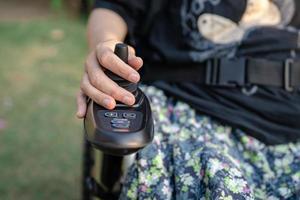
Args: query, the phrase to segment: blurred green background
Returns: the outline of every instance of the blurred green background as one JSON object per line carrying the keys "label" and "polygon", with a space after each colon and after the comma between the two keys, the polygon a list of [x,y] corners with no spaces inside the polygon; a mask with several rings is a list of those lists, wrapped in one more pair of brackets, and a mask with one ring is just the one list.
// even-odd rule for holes
{"label": "blurred green background", "polygon": [[0,200],[21,199],[80,199],[81,154],[82,138],[82,121],[75,118],[76,106],[75,96],[79,85],[85,56],[87,52],[85,37],[85,19],[82,15],[81,1],[48,1],[36,0],[18,1],[14,0],[8,1],[0,0],[0,130]]}

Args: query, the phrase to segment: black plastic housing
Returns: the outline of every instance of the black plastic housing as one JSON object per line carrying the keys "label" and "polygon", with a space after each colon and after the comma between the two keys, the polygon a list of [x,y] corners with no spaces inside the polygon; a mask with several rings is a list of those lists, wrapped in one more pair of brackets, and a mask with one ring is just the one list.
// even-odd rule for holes
{"label": "black plastic housing", "polygon": [[[107,70],[105,73],[120,86],[132,93],[136,97],[136,102],[132,107],[118,102],[115,109],[111,111],[97,104],[93,101],[89,102],[86,116],[84,120],[84,126],[86,138],[95,148],[100,150],[104,153],[112,155],[121,156],[127,155],[135,152],[149,144],[153,139],[154,128],[150,104],[144,93],[138,88],[137,83],[133,83]],[[124,62],[127,63],[128,59],[128,46],[122,43],[116,45],[114,53]],[[134,118],[129,119],[123,114],[131,114],[135,115]],[[117,116],[106,116],[110,112],[114,112],[114,115],[117,113]],[[118,122],[114,121],[115,118]]]}
{"label": "black plastic housing", "polygon": [[154,128],[150,105],[148,100],[146,96],[138,89],[139,96],[140,101],[132,107],[125,106],[121,104],[114,109],[122,112],[123,111],[127,111],[138,112],[142,113],[140,121],[139,128],[130,132],[112,131],[106,125],[101,118],[97,116],[103,111],[107,111],[108,110],[92,101],[89,102],[87,114],[84,120],[84,126],[86,134],[86,138],[95,148],[100,150],[108,154],[122,156],[130,154],[135,152],[149,144],[153,140],[153,136]]}

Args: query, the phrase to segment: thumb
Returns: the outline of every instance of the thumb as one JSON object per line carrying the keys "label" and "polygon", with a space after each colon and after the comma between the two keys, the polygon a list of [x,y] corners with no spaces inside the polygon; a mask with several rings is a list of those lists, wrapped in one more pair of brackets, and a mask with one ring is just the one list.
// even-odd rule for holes
{"label": "thumb", "polygon": [[87,107],[86,100],[86,96],[80,89],[80,91],[77,96],[77,111],[76,116],[79,118],[84,118],[84,117],[86,113]]}

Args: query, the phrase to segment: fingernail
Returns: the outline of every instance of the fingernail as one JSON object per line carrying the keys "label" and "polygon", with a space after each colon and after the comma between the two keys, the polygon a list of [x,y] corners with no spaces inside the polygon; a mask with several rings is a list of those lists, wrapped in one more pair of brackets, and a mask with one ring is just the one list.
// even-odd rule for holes
{"label": "fingernail", "polygon": [[103,101],[103,105],[106,107],[109,107],[111,103],[110,99],[105,98]]}
{"label": "fingernail", "polygon": [[129,80],[132,82],[138,82],[139,80],[139,76],[136,74],[132,74],[129,76]]}
{"label": "fingernail", "polygon": [[78,118],[82,118],[83,115],[82,112],[78,111],[76,114],[76,115]]}
{"label": "fingernail", "polygon": [[133,101],[131,97],[127,96],[126,95],[123,99],[123,102],[128,105],[134,104],[133,103]]}

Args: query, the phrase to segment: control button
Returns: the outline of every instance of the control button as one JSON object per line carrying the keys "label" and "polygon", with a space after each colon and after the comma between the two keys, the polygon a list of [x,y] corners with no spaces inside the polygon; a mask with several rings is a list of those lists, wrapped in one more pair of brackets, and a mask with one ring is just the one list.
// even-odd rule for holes
{"label": "control button", "polygon": [[125,112],[127,113],[123,113],[123,117],[126,118],[131,119],[135,119],[136,118],[136,114],[135,113],[131,113],[127,112],[129,113]]}
{"label": "control button", "polygon": [[121,124],[120,122],[120,124],[116,123],[114,123],[113,122],[112,127],[115,128],[121,129],[119,128],[124,129],[129,128],[130,124],[129,123],[125,124]]}
{"label": "control button", "polygon": [[105,115],[105,117],[115,118],[118,117],[118,113],[116,112],[107,112],[103,115]]}
{"label": "control button", "polygon": [[120,118],[122,119],[118,118],[115,118],[111,120],[111,123],[116,124],[128,124],[131,122],[127,119]]}

